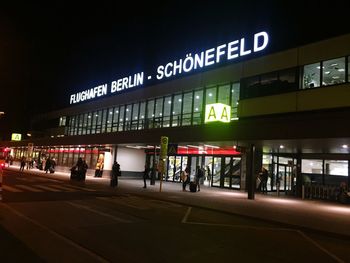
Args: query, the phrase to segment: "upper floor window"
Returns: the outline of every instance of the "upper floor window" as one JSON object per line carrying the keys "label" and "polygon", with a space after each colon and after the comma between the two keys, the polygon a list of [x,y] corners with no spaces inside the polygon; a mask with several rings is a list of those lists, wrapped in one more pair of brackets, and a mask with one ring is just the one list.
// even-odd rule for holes
{"label": "upper floor window", "polygon": [[313,64],[305,65],[303,69],[303,89],[318,87],[320,86],[320,75],[321,63],[315,63]]}
{"label": "upper floor window", "polygon": [[323,62],[323,69],[322,67],[323,72],[323,76],[322,85],[331,85],[343,83],[345,82],[345,57],[341,58],[339,58],[326,61]]}
{"label": "upper floor window", "polygon": [[66,116],[62,116],[64,117],[60,117],[59,122],[59,126],[65,126],[66,124]]}

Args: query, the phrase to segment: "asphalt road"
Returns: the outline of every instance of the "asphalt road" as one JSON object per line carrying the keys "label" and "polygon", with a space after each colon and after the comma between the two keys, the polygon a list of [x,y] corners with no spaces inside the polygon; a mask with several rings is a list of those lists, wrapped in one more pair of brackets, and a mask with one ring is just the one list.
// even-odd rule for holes
{"label": "asphalt road", "polygon": [[155,262],[350,262],[349,250],[350,241],[337,237],[326,236],[315,232],[307,232],[280,225],[244,217],[163,200],[129,192],[125,189],[119,188],[113,189],[105,185],[90,183],[74,182],[54,177],[56,175],[38,176],[11,171],[6,171],[3,180],[3,201],[0,205],[1,262]]}

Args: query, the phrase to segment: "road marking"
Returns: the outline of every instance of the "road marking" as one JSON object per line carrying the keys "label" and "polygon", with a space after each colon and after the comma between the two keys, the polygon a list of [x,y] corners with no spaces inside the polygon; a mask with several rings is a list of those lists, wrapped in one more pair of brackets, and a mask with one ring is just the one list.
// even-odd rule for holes
{"label": "road marking", "polygon": [[18,187],[22,189],[31,191],[32,192],[42,192],[44,191],[30,186],[24,185],[16,185],[16,187]]}
{"label": "road marking", "polygon": [[190,213],[191,213],[192,207],[189,207],[187,210],[185,215],[181,222],[183,223],[187,223],[187,220]]}
{"label": "road marking", "polygon": [[128,203],[125,202],[129,202],[128,197],[112,198],[112,199],[108,197],[97,197],[97,199],[113,203],[118,204],[129,207],[140,210],[145,210],[150,209],[146,207],[142,207]]}
{"label": "road marking", "polygon": [[56,192],[62,192],[60,190],[53,188],[49,186],[40,185],[36,185],[36,187],[46,190]]}
{"label": "road marking", "polygon": [[124,223],[131,223],[132,221],[125,219],[114,216],[100,211],[94,209],[84,205],[80,205],[69,201],[65,203],[67,203],[77,208],[84,209],[88,211],[93,212],[102,216],[104,216],[112,219],[119,222]]}
{"label": "road marking", "polygon": [[87,249],[64,236],[34,220],[23,214],[11,207],[3,203],[0,203],[0,205],[4,206],[9,210],[18,216],[23,218],[35,225],[43,229],[58,238],[64,241],[74,247],[86,253],[93,258],[100,262],[108,263],[110,261],[108,261],[102,257]]}
{"label": "road marking", "polygon": [[74,189],[82,190],[91,192],[95,192],[98,190],[87,188],[88,187],[83,187],[72,185],[70,185],[68,186]]}
{"label": "road marking", "polygon": [[309,237],[301,231],[297,230],[295,231],[298,233],[304,238],[318,248],[329,256],[335,260],[340,263],[344,263],[346,262],[342,260],[332,253],[328,251],[328,250],[323,247],[318,243],[311,238]]}
{"label": "road marking", "polygon": [[24,192],[21,190],[7,185],[3,185],[2,187],[5,191],[14,192]]}
{"label": "road marking", "polygon": [[62,190],[70,192],[78,191],[75,189],[69,188],[69,187],[61,185],[50,185],[50,187],[52,187]]}

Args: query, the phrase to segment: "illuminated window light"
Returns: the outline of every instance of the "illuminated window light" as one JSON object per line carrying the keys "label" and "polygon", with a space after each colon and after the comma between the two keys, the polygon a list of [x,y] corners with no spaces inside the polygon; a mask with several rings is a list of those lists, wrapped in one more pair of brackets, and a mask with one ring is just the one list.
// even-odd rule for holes
{"label": "illuminated window light", "polygon": [[91,118],[91,116],[88,116],[88,118]]}
{"label": "illuminated window light", "polygon": [[113,112],[109,112],[109,114],[113,114]]}
{"label": "illuminated window light", "polygon": [[337,66],[338,64],[337,63],[333,63],[333,64],[330,65],[332,66]]}
{"label": "illuminated window light", "polygon": [[181,100],[183,99],[178,99],[179,102],[183,101]]}
{"label": "illuminated window light", "polygon": [[117,113],[119,113],[119,111],[114,112]]}
{"label": "illuminated window light", "polygon": [[171,101],[169,99],[168,104],[171,104]]}
{"label": "illuminated window light", "polygon": [[345,144],[341,146],[343,147],[341,148],[347,149],[348,147],[349,146]]}
{"label": "illuminated window light", "polygon": [[141,116],[142,120],[144,117],[145,116]]}
{"label": "illuminated window light", "polygon": [[198,108],[195,108],[195,111],[198,111]]}
{"label": "illuminated window light", "polygon": [[162,113],[159,113],[160,116],[162,116]]}
{"label": "illuminated window light", "polygon": [[337,70],[340,72],[344,72],[346,70],[342,68]]}
{"label": "illuminated window light", "polygon": [[196,99],[199,99],[200,98],[197,94],[196,97]]}
{"label": "illuminated window light", "polygon": [[326,75],[330,74],[330,71],[326,71],[325,74],[328,74]]}
{"label": "illuminated window light", "polygon": [[152,114],[152,117],[154,117],[154,114]]}
{"label": "illuminated window light", "polygon": [[279,148],[282,149],[284,148],[284,145],[280,145]]}
{"label": "illuminated window light", "polygon": [[127,107],[126,111],[128,112],[129,110]]}
{"label": "illuminated window light", "polygon": [[208,97],[212,97],[212,93],[207,94],[210,96]]}

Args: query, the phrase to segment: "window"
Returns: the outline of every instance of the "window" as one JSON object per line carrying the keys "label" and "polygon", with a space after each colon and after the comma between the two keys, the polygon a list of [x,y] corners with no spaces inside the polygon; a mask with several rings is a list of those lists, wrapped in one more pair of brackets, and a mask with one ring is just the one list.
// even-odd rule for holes
{"label": "window", "polygon": [[323,62],[323,66],[322,71],[323,69],[323,78],[322,85],[331,85],[343,83],[345,82],[345,58],[339,58],[330,60]]}
{"label": "window", "polygon": [[230,101],[230,86],[229,84],[227,85],[219,86],[218,103],[222,103],[228,105],[229,105]]}
{"label": "window", "polygon": [[113,115],[113,108],[109,108],[107,111],[107,125],[106,123],[107,127],[106,132],[110,132],[112,131]]}
{"label": "window", "polygon": [[200,125],[202,122],[203,103],[203,90],[199,90],[194,92],[194,98],[193,115],[193,125]]}
{"label": "window", "polygon": [[240,83],[233,83],[231,89],[231,120],[232,118],[236,118],[238,117],[237,110],[239,101],[240,93]]}
{"label": "window", "polygon": [[112,128],[112,132],[114,132],[118,131],[119,115],[119,106],[118,106],[114,108],[113,117]]}
{"label": "window", "polygon": [[303,159],[302,162],[302,173],[320,174],[322,174],[322,160],[321,160]]}
{"label": "window", "polygon": [[154,112],[155,103],[154,99],[152,99],[147,102],[147,117],[145,125],[145,129],[148,129],[153,128]]}
{"label": "window", "polygon": [[64,116],[62,117],[60,117],[59,122],[59,126],[65,126],[66,124],[66,117]]}
{"label": "window", "polygon": [[212,88],[208,88],[206,91],[206,104],[211,104],[216,103],[216,89],[217,91],[216,87]]}
{"label": "window", "polygon": [[344,176],[348,176],[348,161],[346,160],[325,160],[325,175],[335,175]]}
{"label": "window", "polygon": [[120,106],[119,111],[119,118],[118,131],[123,131],[124,129],[124,118],[125,106],[123,105],[124,106]]}
{"label": "window", "polygon": [[154,128],[161,128],[162,123],[163,111],[163,97],[161,98],[157,98],[156,100],[154,122]]}
{"label": "window", "polygon": [[145,129],[144,125],[145,117],[146,111],[145,113],[146,107],[146,102],[141,102],[140,105],[139,118],[138,127],[139,131],[141,129]]}
{"label": "window", "polygon": [[182,94],[178,94],[180,95],[175,95],[174,98],[173,109],[172,116],[173,114],[172,121],[172,127],[180,126],[181,124],[181,119],[182,101]]}
{"label": "window", "polygon": [[125,131],[130,130],[131,122],[131,118],[132,118],[131,114],[132,110],[132,105],[130,104],[128,105],[126,105],[125,112],[125,124],[124,129]]}
{"label": "window", "polygon": [[183,126],[191,125],[192,106],[193,96],[193,92],[187,92],[189,93],[185,93],[183,97],[183,107],[182,114],[183,112],[182,119],[182,126]]}
{"label": "window", "polygon": [[172,97],[170,96],[166,97],[165,96],[164,103],[163,121],[163,127],[170,127],[170,121],[171,111],[172,101]]}
{"label": "window", "polygon": [[135,103],[133,104],[132,115],[132,121],[131,130],[137,130],[138,125],[138,121],[139,117],[138,118],[139,110],[139,103]]}
{"label": "window", "polygon": [[320,74],[321,64],[319,63],[313,63],[315,64],[306,65],[304,66],[303,73],[303,89],[318,87],[320,86]]}

